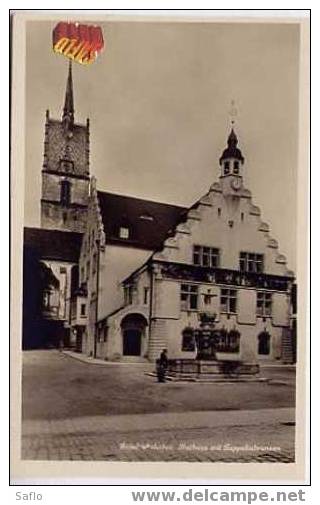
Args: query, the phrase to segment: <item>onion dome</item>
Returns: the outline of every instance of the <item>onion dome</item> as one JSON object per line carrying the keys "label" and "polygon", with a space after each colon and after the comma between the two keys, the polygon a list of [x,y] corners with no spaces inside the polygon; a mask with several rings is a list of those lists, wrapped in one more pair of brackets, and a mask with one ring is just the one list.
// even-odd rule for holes
{"label": "onion dome", "polygon": [[237,146],[238,142],[238,141],[237,137],[232,127],[232,129],[227,140],[228,147],[223,151],[222,155],[219,160],[220,166],[224,160],[231,159],[235,159],[241,161],[241,163],[244,163],[244,158],[240,150]]}

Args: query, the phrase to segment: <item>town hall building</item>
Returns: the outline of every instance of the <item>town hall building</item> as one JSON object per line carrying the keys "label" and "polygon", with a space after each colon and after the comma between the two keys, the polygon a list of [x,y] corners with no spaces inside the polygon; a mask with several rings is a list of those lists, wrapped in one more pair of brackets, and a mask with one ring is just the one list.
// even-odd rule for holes
{"label": "town hall building", "polygon": [[[245,159],[233,126],[218,158],[220,176],[190,208],[101,191],[95,178],[90,176],[90,124],[76,124],[74,116],[72,69],[70,63],[62,120],[53,119],[46,111],[44,157],[42,172],[41,228],[24,228],[24,348],[30,347],[33,338],[37,346],[48,343],[70,347],[88,356],[105,360],[155,361],[163,348],[167,348],[169,358],[194,359],[200,355],[204,359],[216,358],[253,362],[266,360],[290,363],[295,361],[296,340],[292,296],[295,291],[295,278],[261,214],[261,210],[253,201],[250,190],[246,188]],[[199,339],[199,330],[205,321],[211,321],[214,337],[214,346],[210,340]],[[36,295],[29,297],[30,284],[34,278]],[[31,276],[30,268],[37,272]],[[36,340],[35,333],[42,335]]]}

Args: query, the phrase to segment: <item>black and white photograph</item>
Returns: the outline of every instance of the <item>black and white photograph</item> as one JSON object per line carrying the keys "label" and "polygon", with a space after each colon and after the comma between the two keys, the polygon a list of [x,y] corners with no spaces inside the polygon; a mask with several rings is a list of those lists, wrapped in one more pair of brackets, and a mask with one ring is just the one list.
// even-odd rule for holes
{"label": "black and white photograph", "polygon": [[106,463],[106,477],[110,463],[126,463],[126,474],[135,473],[140,462],[159,463],[169,477],[172,463],[190,463],[200,479],[204,462],[227,478],[231,463],[241,476],[257,468],[257,475],[276,476],[281,470],[294,478],[305,464],[305,427],[296,420],[307,409],[300,388],[306,381],[305,285],[303,274],[307,257],[297,251],[306,241],[305,201],[308,158],[302,155],[309,129],[301,127],[308,108],[302,100],[303,58],[309,58],[303,45],[308,29],[308,18],[267,19],[144,19],[104,16],[102,11],[90,16],[82,11],[48,11],[43,15],[14,15],[12,39],[23,39],[24,51],[13,50],[12,64],[23,61],[16,73],[24,96],[21,129],[16,118],[12,147],[23,154],[12,164],[13,180],[19,182],[20,198],[13,188],[12,213],[19,207],[24,221],[12,231],[21,237],[21,284],[15,307],[17,322],[12,337],[21,376],[18,415],[14,425],[20,478],[38,464],[71,462],[76,476],[78,463]]}

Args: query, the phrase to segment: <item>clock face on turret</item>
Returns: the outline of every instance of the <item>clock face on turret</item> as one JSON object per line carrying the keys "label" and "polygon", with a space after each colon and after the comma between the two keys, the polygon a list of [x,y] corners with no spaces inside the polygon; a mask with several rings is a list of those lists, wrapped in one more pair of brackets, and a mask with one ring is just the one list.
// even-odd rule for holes
{"label": "clock face on turret", "polygon": [[232,189],[236,190],[237,191],[241,188],[242,184],[242,182],[240,178],[238,177],[236,177],[231,180],[231,185]]}

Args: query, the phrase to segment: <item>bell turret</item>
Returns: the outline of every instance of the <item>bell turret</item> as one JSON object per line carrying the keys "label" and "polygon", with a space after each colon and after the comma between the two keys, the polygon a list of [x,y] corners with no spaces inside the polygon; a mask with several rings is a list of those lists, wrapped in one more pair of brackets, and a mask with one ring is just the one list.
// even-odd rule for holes
{"label": "bell turret", "polygon": [[227,146],[224,150],[219,160],[219,162],[221,169],[220,182],[222,186],[223,192],[226,195],[237,195],[243,186],[242,175],[243,166],[244,162],[244,158],[241,151],[238,147],[238,139],[232,125],[230,133],[227,140]]}
{"label": "bell turret", "polygon": [[242,155],[241,150],[237,147],[238,139],[235,133],[233,128],[232,128],[227,141],[228,146],[223,152],[219,160],[219,163],[222,169],[221,175],[223,176],[231,174],[241,175],[241,168],[244,163],[244,158]]}

